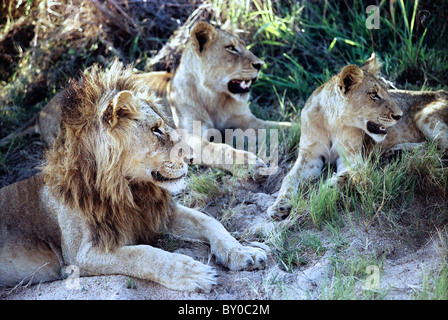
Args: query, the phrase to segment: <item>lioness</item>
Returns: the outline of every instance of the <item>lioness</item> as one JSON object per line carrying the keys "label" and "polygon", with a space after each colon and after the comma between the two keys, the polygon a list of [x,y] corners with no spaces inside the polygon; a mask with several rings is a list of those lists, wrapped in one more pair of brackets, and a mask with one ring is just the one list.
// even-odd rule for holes
{"label": "lioness", "polygon": [[[203,159],[206,164],[212,162],[211,166],[233,172],[235,168],[233,162],[222,162],[222,155],[231,155],[243,158],[255,164],[255,170],[263,168],[264,164],[253,153],[234,149],[229,145],[217,143],[216,136],[211,134],[212,138],[204,136],[207,130],[217,130],[222,133],[226,129],[256,130],[269,128],[290,127],[292,123],[267,121],[256,118],[249,109],[248,103],[250,87],[257,80],[263,62],[246,48],[245,44],[233,34],[223,30],[216,29],[207,22],[198,22],[190,33],[190,38],[182,54],[180,64],[173,74],[165,72],[154,72],[141,75],[156,93],[157,95],[166,99],[171,111],[175,126],[186,131],[189,135],[189,143],[197,153],[204,149],[211,152],[206,156],[203,152],[203,157],[210,156],[215,159]],[[199,131],[195,132],[194,124],[199,123]],[[256,142],[249,137],[249,143]]]}
{"label": "lioness", "polygon": [[335,163],[336,172],[328,183],[333,186],[343,183],[362,159],[361,152],[367,141],[376,143],[375,147],[384,152],[391,149],[407,148],[427,138],[433,138],[442,150],[448,150],[448,93],[442,90],[434,92],[395,90],[388,90],[384,83],[377,78],[379,63],[374,52],[361,68],[354,65],[345,66],[339,74],[334,76],[326,83],[315,90],[307,101],[301,114],[301,135],[298,158],[293,167],[284,179],[276,201],[268,210],[268,216],[275,218],[283,218],[288,215],[291,208],[291,191],[301,180],[318,177],[325,163]]}
{"label": "lioness", "polygon": [[167,124],[148,88],[131,76],[131,70],[122,68],[120,63],[114,62],[109,72],[103,72],[95,66],[90,74],[71,84],[60,96],[62,117],[61,128],[53,146],[47,153],[43,173],[0,190],[0,286],[12,286],[22,281],[33,283],[61,279],[60,271],[69,264],[79,267],[81,276],[121,274],[154,281],[172,289],[190,291],[209,291],[216,282],[214,269],[185,255],[167,252],[149,245],[158,232],[164,229],[181,236],[209,241],[215,259],[232,270],[251,270],[265,267],[267,259],[264,250],[240,245],[217,220],[175,203],[169,194],[182,188],[191,158],[183,159],[188,147]]}

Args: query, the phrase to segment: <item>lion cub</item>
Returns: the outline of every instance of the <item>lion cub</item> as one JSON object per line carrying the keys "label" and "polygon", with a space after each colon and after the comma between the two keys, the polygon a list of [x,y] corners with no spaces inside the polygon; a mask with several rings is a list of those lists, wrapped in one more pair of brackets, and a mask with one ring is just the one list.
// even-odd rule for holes
{"label": "lion cub", "polygon": [[301,136],[298,159],[283,181],[276,201],[268,210],[268,216],[275,218],[283,218],[289,214],[291,207],[291,193],[301,180],[318,177],[325,163],[332,163],[336,164],[336,173],[327,181],[331,186],[343,183],[356,168],[357,164],[363,161],[361,152],[367,140],[375,142],[375,147],[383,151],[411,147],[427,138],[433,138],[442,150],[448,150],[448,93],[444,91],[429,92],[397,90],[389,90],[377,77],[379,66],[375,53],[360,68],[354,65],[347,66],[338,74],[314,91],[307,101],[301,114]]}
{"label": "lion cub", "polygon": [[210,243],[212,253],[218,262],[232,270],[250,270],[264,268],[267,260],[266,254],[262,249],[243,246],[227,232],[218,221],[202,213],[175,203],[170,194],[182,189],[191,159],[189,147],[167,123],[149,89],[131,75],[131,68],[123,69],[120,63],[114,62],[109,72],[102,72],[95,66],[90,74],[71,84],[60,96],[61,106],[61,128],[52,148],[48,151],[43,173],[4,188],[0,190],[0,286],[14,286],[22,281],[32,283],[62,279],[60,271],[70,264],[80,269],[80,276],[121,274],[154,281],[172,289],[190,291],[209,291],[216,282],[216,274],[212,267],[181,254],[168,252],[150,245],[162,229],[187,238],[204,240]]}

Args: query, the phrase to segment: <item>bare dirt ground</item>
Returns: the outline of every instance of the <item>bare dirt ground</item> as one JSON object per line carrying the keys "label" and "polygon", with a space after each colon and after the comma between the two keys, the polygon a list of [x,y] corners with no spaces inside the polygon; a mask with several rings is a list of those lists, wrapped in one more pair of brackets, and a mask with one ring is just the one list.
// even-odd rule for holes
{"label": "bare dirt ground", "polygon": [[[425,283],[431,283],[431,276],[440,266],[446,258],[446,241],[436,227],[428,228],[426,232],[410,237],[408,232],[402,233],[385,228],[381,223],[375,222],[367,227],[369,221],[352,217],[344,217],[344,223],[336,231],[331,226],[319,229],[309,225],[293,232],[305,232],[321,242],[319,252],[305,252],[301,263],[288,272],[278,258],[279,252],[270,249],[268,237],[276,229],[281,230],[281,223],[275,222],[266,217],[266,209],[275,199],[275,193],[286,170],[282,168],[276,178],[261,182],[251,181],[233,184],[237,189],[202,208],[204,212],[221,220],[228,230],[242,242],[261,246],[267,250],[269,259],[267,270],[234,272],[215,264],[208,246],[203,243],[169,238],[161,238],[159,245],[166,250],[184,254],[215,267],[219,276],[217,286],[209,293],[189,293],[174,291],[153,282],[136,279],[121,275],[88,277],[79,279],[79,285],[70,277],[64,280],[29,286],[25,284],[16,288],[0,289],[0,298],[4,300],[77,300],[172,300],[177,299],[200,300],[325,299],[364,299],[368,298],[385,299],[410,299],[423,290]],[[42,150],[31,143],[21,154],[26,167],[37,163]],[[365,272],[368,264],[378,266],[380,287],[374,290],[366,290],[366,281],[370,275]],[[19,170],[22,178],[38,170]],[[2,181],[6,181],[9,175],[2,175]],[[222,212],[227,212],[227,217],[223,218]],[[33,150],[37,153],[31,156]]]}

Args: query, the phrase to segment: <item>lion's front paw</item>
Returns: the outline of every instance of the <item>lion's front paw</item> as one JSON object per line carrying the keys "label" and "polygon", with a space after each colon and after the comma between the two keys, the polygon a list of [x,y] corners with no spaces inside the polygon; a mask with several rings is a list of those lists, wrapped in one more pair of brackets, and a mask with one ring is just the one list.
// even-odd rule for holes
{"label": "lion's front paw", "polygon": [[182,291],[195,292],[203,292],[208,293],[217,282],[217,272],[211,267],[184,255],[175,254],[175,258],[171,261],[175,263],[170,266],[166,273],[164,273],[162,279],[157,279],[160,283],[169,288]]}
{"label": "lion's front paw", "polygon": [[279,196],[273,205],[268,208],[267,211],[268,216],[272,219],[277,220],[281,220],[287,217],[289,214],[292,208],[292,202],[290,198],[288,196],[284,195],[285,196]]}
{"label": "lion's front paw", "polygon": [[228,253],[227,262],[224,263],[229,269],[234,271],[247,270],[253,270],[262,269],[266,268],[267,262],[267,257],[266,253],[263,249],[259,248],[252,247],[246,246],[238,246],[233,249]]}

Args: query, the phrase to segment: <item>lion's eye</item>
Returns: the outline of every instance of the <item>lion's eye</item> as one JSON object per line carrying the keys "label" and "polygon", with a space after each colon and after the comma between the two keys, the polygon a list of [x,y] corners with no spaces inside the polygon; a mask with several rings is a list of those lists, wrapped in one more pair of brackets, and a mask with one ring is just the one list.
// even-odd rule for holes
{"label": "lion's eye", "polygon": [[160,127],[156,126],[155,126],[151,128],[151,130],[154,134],[158,135],[162,135],[163,133],[160,129]]}
{"label": "lion's eye", "polygon": [[380,98],[380,97],[376,92],[373,92],[369,93],[370,98],[374,100],[379,100]]}
{"label": "lion's eye", "polygon": [[239,53],[239,52],[235,47],[234,45],[229,45],[225,47],[229,52],[234,53]]}

